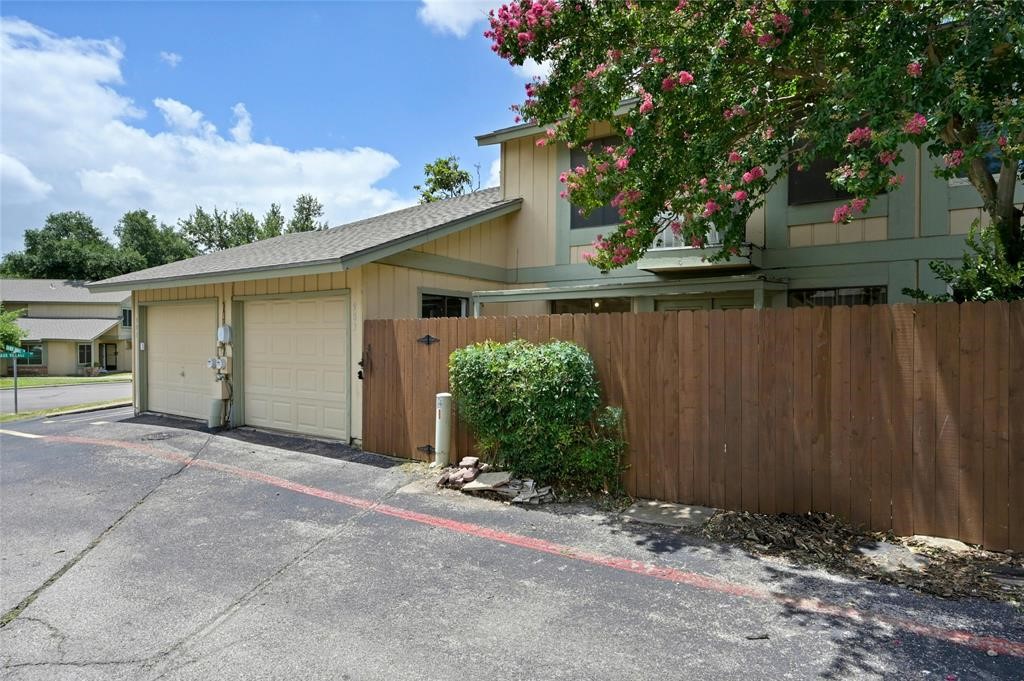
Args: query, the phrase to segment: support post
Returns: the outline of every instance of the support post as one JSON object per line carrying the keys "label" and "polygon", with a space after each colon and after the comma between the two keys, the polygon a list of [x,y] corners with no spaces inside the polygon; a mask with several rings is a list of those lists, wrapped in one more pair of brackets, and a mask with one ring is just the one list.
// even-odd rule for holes
{"label": "support post", "polygon": [[435,459],[431,467],[438,467],[443,468],[449,465],[449,454],[451,435],[451,403],[452,397],[450,393],[437,393],[436,398],[435,423],[435,440],[434,445]]}

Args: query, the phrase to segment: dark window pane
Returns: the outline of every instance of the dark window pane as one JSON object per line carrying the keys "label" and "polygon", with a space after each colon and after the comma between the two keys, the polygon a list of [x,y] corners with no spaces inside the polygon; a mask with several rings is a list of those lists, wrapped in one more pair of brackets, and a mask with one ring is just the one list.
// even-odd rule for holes
{"label": "dark window pane", "polygon": [[617,312],[631,312],[631,298],[597,298],[595,299],[569,299],[552,301],[552,314],[604,313]]}
{"label": "dark window pane", "polygon": [[468,298],[464,297],[422,293],[421,318],[464,317],[468,314]]}
{"label": "dark window pane", "polygon": [[[595,209],[587,216],[583,216],[575,206],[571,208],[570,229],[576,229],[594,227],[616,226],[620,220],[618,209],[608,204]],[[570,167],[587,166],[587,152],[581,148],[572,148],[570,152]],[[612,136],[591,141],[595,148],[610,146],[618,146],[622,140],[616,136]]]}
{"label": "dark window pane", "polygon": [[887,300],[887,288],[883,286],[873,287],[855,287],[828,289],[816,289],[794,290],[789,291],[788,299],[790,307],[799,307],[804,306],[813,307],[843,305],[847,306],[885,304]]}
{"label": "dark window pane", "polygon": [[799,172],[794,164],[790,169],[788,175],[788,205],[797,205],[820,202],[827,202],[847,199],[853,197],[849,193],[835,189],[831,184],[826,174],[834,169],[839,165],[836,161],[829,159],[817,159],[806,166]]}
{"label": "dark window pane", "polygon": [[132,327],[132,309],[122,309],[122,327]]}
{"label": "dark window pane", "polygon": [[42,365],[42,344],[25,344],[21,348],[33,354],[27,358],[20,358],[16,360],[18,365]]}

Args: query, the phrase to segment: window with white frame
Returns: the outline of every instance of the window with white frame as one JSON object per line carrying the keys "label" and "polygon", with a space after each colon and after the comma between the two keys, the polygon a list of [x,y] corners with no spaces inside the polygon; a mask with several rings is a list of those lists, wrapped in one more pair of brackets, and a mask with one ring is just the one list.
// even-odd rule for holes
{"label": "window with white frame", "polygon": [[32,354],[28,357],[20,358],[16,360],[18,365],[25,366],[39,366],[43,364],[42,357],[42,343],[22,343],[22,349]]}

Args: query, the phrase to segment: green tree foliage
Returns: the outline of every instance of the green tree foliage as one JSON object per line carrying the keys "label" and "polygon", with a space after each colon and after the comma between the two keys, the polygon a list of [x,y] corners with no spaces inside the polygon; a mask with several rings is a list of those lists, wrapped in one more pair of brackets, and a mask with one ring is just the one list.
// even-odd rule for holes
{"label": "green tree foliage", "polygon": [[88,280],[98,280],[141,269],[145,266],[145,260],[137,251],[115,248],[93,224],[92,218],[78,211],[53,213],[48,216],[43,227],[39,229],[27,229],[24,235],[25,251],[12,252],[5,255],[0,265],[0,274],[7,277]]}
{"label": "green tree foliage", "polygon": [[320,221],[324,214],[324,207],[317,198],[309,194],[301,194],[297,198],[293,207],[293,214],[286,230],[290,233],[328,229],[327,221]]}
{"label": "green tree foliage", "polygon": [[179,221],[182,236],[199,252],[206,253],[222,250],[258,241],[260,230],[260,224],[253,214],[239,207],[230,213],[214,208],[212,212],[208,212],[198,205],[192,214]]}
{"label": "green tree foliage", "polygon": [[145,267],[153,267],[185,259],[197,255],[197,249],[171,226],[159,224],[155,215],[145,210],[134,210],[124,214],[114,230],[119,240],[119,249],[137,252],[142,257]]}
{"label": "green tree foliage", "polygon": [[2,305],[0,305],[0,349],[9,346],[18,346],[26,333],[17,325],[16,321],[22,314],[23,310],[4,310]]}
{"label": "green tree foliage", "polygon": [[990,227],[980,227],[977,220],[972,227],[967,239],[968,249],[958,266],[942,261],[933,261],[929,266],[939,279],[947,284],[948,293],[936,296],[919,289],[903,289],[904,293],[919,300],[934,302],[947,302],[990,301],[994,300],[1009,301],[1024,299],[1024,263],[1011,264],[1006,258],[1005,251],[994,229]]}
{"label": "green tree foliage", "polygon": [[439,157],[434,162],[425,164],[424,169],[425,180],[423,185],[415,185],[414,189],[421,193],[420,204],[427,203],[463,195],[474,190],[473,179],[469,172],[461,168],[457,157],[452,155],[445,157]]}
{"label": "green tree foliage", "polygon": [[259,229],[259,239],[261,240],[280,236],[284,231],[286,223],[283,213],[281,212],[280,205],[276,203],[272,203],[269,210],[265,214]]}
{"label": "green tree foliage", "polygon": [[[704,244],[712,227],[724,236],[723,258],[741,246],[748,218],[793,164],[806,164],[815,157],[836,159],[840,167],[829,175],[833,185],[856,196],[835,212],[836,223],[856,218],[879,195],[903,183],[899,167],[907,144],[922,146],[941,161],[938,175],[964,174],[981,197],[1009,265],[1024,261],[1021,211],[1013,206],[1014,187],[1024,166],[1024,0],[919,0],[912,2],[816,2],[797,0],[566,2],[518,0],[492,13],[489,34],[496,53],[516,65],[528,58],[552,64],[550,78],[527,85],[527,99],[518,109],[525,120],[547,128],[538,145],[556,139],[588,149],[589,164],[568,171],[562,178],[570,201],[587,211],[612,201],[619,209],[623,224],[612,234],[598,239],[591,260],[603,270],[621,266],[639,259],[663,229],[676,230],[695,246]],[[623,142],[605,147],[585,147],[592,122],[610,121]]]}
{"label": "green tree foliage", "polygon": [[450,382],[460,416],[472,427],[482,451],[516,475],[578,491],[614,491],[618,489],[624,443],[621,436],[621,410],[600,410],[600,390],[593,362],[586,350],[572,343],[560,341],[537,345],[521,340],[505,343],[488,341],[457,350],[450,357]]}

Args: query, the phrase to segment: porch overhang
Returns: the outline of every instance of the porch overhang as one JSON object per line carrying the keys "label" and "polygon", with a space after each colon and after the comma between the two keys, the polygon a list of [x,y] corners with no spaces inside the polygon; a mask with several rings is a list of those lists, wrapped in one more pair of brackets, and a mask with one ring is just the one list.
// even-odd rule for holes
{"label": "porch overhang", "polygon": [[613,283],[602,282],[574,285],[518,289],[473,291],[475,314],[479,304],[519,302],[544,300],[652,296],[664,297],[702,295],[732,291],[751,291],[755,293],[755,301],[763,296],[765,291],[784,291],[788,289],[786,280],[769,278],[766,274],[750,274],[702,278],[675,279],[655,282]]}
{"label": "porch overhang", "polygon": [[705,270],[722,270],[761,267],[761,249],[747,243],[740,247],[739,252],[732,255],[727,260],[715,261],[711,259],[722,252],[722,246],[710,246],[703,248],[681,247],[657,248],[650,249],[636,263],[637,269],[655,273],[659,272]]}

